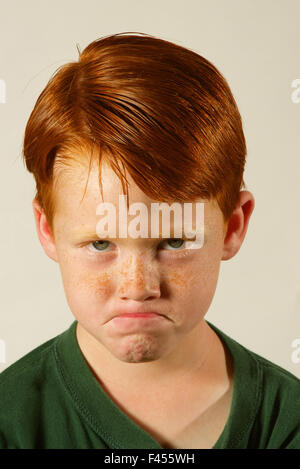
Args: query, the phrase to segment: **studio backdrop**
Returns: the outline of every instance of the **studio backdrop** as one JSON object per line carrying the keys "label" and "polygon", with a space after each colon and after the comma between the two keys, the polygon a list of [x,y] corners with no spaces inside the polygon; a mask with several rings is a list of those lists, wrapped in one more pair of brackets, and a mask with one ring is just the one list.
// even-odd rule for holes
{"label": "studio backdrop", "polygon": [[241,114],[247,146],[247,157],[244,178],[247,189],[255,196],[255,206],[244,242],[240,250],[232,259],[222,262],[217,288],[206,318],[237,341],[300,377],[300,210],[300,32],[299,28],[300,8],[299,0],[165,0],[140,1],[66,0],[13,0],[9,1],[0,0],[0,84],[1,248],[0,365],[0,372],[31,350],[69,327],[74,318],[67,305],[58,264],[45,255],[37,235],[32,208],[35,186],[32,175],[26,171],[21,155],[25,126],[36,100],[52,75],[61,65],[78,59],[78,46],[82,51],[91,41],[106,35],[128,31],[146,33],[191,49],[212,62],[227,79]]}

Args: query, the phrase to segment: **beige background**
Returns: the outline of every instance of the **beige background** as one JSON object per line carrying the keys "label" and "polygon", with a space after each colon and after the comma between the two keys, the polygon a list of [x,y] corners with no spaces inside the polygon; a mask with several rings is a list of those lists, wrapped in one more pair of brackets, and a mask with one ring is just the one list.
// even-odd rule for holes
{"label": "beige background", "polygon": [[[300,354],[292,346],[293,341],[300,338],[300,247],[300,194],[300,104],[292,100],[292,82],[300,77],[300,0],[294,0],[153,0],[149,1],[57,0],[46,1],[34,0],[0,0],[0,78],[6,83],[6,103],[0,103],[1,199],[1,268],[0,371],[37,346],[66,329],[74,319],[65,298],[58,265],[45,255],[36,234],[31,204],[34,193],[34,180],[26,171],[21,159],[22,141],[26,122],[37,98],[52,74],[61,64],[77,59],[76,42],[81,49],[100,36],[119,32],[132,31],[148,33],[190,48],[212,61],[228,80],[242,115],[248,151],[245,179],[248,188],[255,195],[256,205],[245,241],[237,255],[231,260],[222,262],[218,286],[206,318],[242,344],[300,377]],[[299,362],[292,361],[293,350]],[[3,360],[3,347],[6,353]]]}

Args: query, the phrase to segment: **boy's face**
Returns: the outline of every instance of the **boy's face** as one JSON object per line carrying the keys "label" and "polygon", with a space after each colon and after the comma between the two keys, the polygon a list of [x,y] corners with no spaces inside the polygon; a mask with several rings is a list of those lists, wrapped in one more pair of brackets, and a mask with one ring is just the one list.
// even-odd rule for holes
{"label": "boy's face", "polygon": [[[59,263],[68,304],[79,324],[89,335],[123,362],[143,362],[159,359],[174,350],[183,339],[188,343],[191,332],[196,333],[203,323],[203,319],[212,301],[216,288],[220,265],[224,252],[224,240],[226,232],[221,211],[214,202],[204,202],[204,245],[199,249],[185,250],[187,256],[181,256],[184,246],[176,246],[161,238],[131,238],[117,239],[107,238],[105,243],[99,243],[100,239],[95,233],[99,216],[96,212],[97,207],[102,201],[98,177],[98,167],[93,165],[84,197],[88,168],[76,164],[59,176],[56,195],[56,208],[53,232],[55,241],[41,242],[48,255]],[[102,174],[104,202],[112,202],[116,208],[118,226],[118,209],[119,195],[123,193],[120,180],[109,166],[103,163]],[[151,201],[135,184],[127,173],[129,184],[129,203],[141,202],[147,206],[149,214]],[[132,318],[115,317],[122,312],[145,312],[155,311],[161,316]],[[128,223],[133,217],[128,216]]]}

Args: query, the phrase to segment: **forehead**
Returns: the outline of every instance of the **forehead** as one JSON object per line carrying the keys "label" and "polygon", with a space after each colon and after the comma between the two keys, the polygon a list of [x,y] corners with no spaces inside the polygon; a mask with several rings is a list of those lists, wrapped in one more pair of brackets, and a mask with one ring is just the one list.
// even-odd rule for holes
{"label": "forehead", "polygon": [[[107,162],[103,160],[101,166],[101,180],[103,192],[103,199],[101,193],[99,179],[99,165],[98,161],[92,160],[90,168],[88,162],[84,160],[80,162],[76,160],[69,163],[67,167],[60,167],[59,172],[54,172],[55,184],[54,194],[55,204],[58,213],[66,215],[66,209],[70,215],[74,210],[77,214],[81,211],[85,212],[92,210],[95,215],[95,206],[101,202],[109,202],[117,206],[119,199],[119,195],[123,194],[123,190],[121,181]],[[128,194],[130,203],[142,202],[148,205],[153,201],[136,184],[130,175],[126,170],[126,177],[128,181]]]}
{"label": "forehead", "polygon": [[[99,181],[99,162],[93,159],[89,170],[88,158],[80,162],[75,160],[66,167],[60,167],[59,171],[54,171],[54,196],[55,206],[54,225],[62,226],[66,229],[80,233],[81,230],[89,232],[93,232],[98,221],[97,208],[101,202],[108,202],[115,206],[118,219],[119,196],[124,194],[120,178],[119,178],[104,159],[101,166],[101,179],[103,191],[103,197],[102,199]],[[163,202],[149,197],[138,187],[128,172],[126,171],[126,177],[128,181],[128,197],[130,205],[136,203],[142,203],[147,207],[149,215],[151,212],[151,205],[154,201],[159,203]],[[219,230],[222,223],[222,213],[214,200],[210,201],[205,201],[199,198],[197,202],[204,202],[205,224],[205,228],[209,227],[215,230]],[[195,209],[193,206],[193,221],[195,216]],[[183,209],[183,203],[180,204]]]}

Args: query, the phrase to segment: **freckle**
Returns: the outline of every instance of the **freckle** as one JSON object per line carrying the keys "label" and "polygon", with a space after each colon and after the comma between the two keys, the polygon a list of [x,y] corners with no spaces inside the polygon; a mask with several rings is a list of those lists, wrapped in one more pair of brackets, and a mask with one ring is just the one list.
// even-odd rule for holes
{"label": "freckle", "polygon": [[132,259],[132,255],[130,255],[126,260],[122,266],[122,267],[119,272],[121,273],[119,274],[122,274],[127,275],[129,267],[130,267],[131,259]]}
{"label": "freckle", "polygon": [[119,272],[122,274],[126,273],[125,274],[125,279],[119,291],[120,294],[125,294],[125,293],[133,284],[136,288],[140,289],[144,288],[145,284],[145,280],[143,276],[135,273],[134,277],[129,277],[128,279],[128,271],[126,272],[125,270],[125,272],[121,269]]}
{"label": "freckle", "polygon": [[130,266],[132,258],[131,254],[125,261],[122,266],[119,270],[119,277],[123,278],[122,285],[119,290],[119,294],[124,294],[133,284],[136,288],[141,289],[145,287],[145,279],[143,274],[144,270],[143,263],[139,264],[138,268],[131,274]]}
{"label": "freckle", "polygon": [[106,272],[103,273],[96,277],[96,291],[99,293],[103,294],[108,293],[110,289],[110,285],[111,275]]}
{"label": "freckle", "polygon": [[167,280],[171,282],[170,283],[174,284],[179,287],[181,288],[186,287],[189,281],[189,277],[185,271],[178,273],[180,272],[173,270],[175,271],[171,271],[167,276]]}
{"label": "freckle", "polygon": [[77,281],[76,284],[80,287],[84,287],[84,288],[88,287],[88,290],[92,291],[96,293],[104,295],[109,293],[110,289],[110,284],[111,276],[109,273],[105,272],[101,274],[96,275],[98,276],[85,275],[81,275]]}

